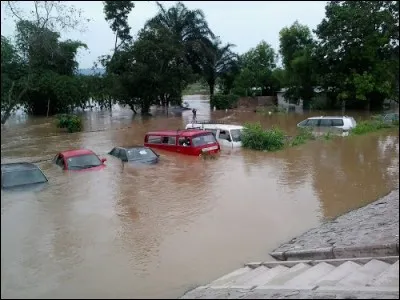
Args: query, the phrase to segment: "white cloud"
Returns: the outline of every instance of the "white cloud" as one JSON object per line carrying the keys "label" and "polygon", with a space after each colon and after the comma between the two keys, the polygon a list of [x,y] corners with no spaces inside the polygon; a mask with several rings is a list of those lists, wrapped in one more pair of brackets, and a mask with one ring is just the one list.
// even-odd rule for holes
{"label": "white cloud", "polygon": [[[314,30],[324,17],[326,1],[304,1],[300,2],[290,1],[244,1],[240,2],[208,1],[182,1],[190,9],[201,9],[205,14],[210,27],[216,35],[221,37],[222,41],[235,44],[237,52],[242,53],[257,45],[262,40],[268,41],[277,52],[279,45],[279,32],[284,26],[289,26],[297,20],[302,24],[306,25]],[[65,2],[83,10],[85,18],[93,19],[88,25],[87,31],[83,33],[77,32],[61,33],[63,38],[79,39],[87,44],[90,49],[80,51],[77,58],[81,68],[90,68],[98,57],[107,53],[113,48],[114,37],[112,32],[104,18],[102,1],[93,2],[87,1],[67,1]],[[142,28],[146,21],[157,13],[158,9],[156,3],[152,1],[137,1],[129,17],[129,23],[132,28],[132,33],[136,34],[138,30]],[[4,1],[1,5],[2,18],[1,23],[1,35],[11,36],[14,31],[14,22],[4,11]],[[33,7],[32,1],[19,3],[21,7],[28,11]],[[168,8],[175,4],[175,1],[160,1]]]}

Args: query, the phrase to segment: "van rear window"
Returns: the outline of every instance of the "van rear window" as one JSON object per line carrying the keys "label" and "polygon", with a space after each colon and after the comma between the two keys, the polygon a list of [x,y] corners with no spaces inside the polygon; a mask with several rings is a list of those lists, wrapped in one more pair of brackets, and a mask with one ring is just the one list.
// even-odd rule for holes
{"label": "van rear window", "polygon": [[192,138],[192,143],[194,147],[197,147],[206,145],[213,144],[217,142],[213,134],[211,133],[203,135],[202,135]]}

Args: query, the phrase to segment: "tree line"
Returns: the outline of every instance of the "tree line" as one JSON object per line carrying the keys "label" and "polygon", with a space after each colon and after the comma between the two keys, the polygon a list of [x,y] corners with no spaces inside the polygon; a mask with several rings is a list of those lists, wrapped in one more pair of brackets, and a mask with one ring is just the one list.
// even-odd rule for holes
{"label": "tree line", "polygon": [[[135,40],[132,36],[127,16],[136,8],[133,1],[103,1],[104,16],[115,36],[112,54],[100,57],[95,65],[105,69],[105,73],[91,76],[78,75],[76,57],[78,49],[87,47],[82,41],[60,40],[60,30],[75,29],[85,21],[81,11],[56,1],[33,1],[35,9],[30,16],[21,15],[17,1],[8,1],[6,5],[16,21],[16,34],[12,38],[1,36],[1,123],[5,122],[14,109],[22,106],[32,115],[50,115],[69,112],[79,107],[84,108],[89,99],[110,110],[114,102],[130,107],[134,113],[148,114],[151,106],[155,104],[164,106],[181,104],[183,90],[190,84],[201,80],[208,84],[210,95],[214,95],[217,87],[220,94],[244,96],[261,95],[276,95],[277,91],[285,87],[285,98],[294,104],[302,98],[305,109],[313,105],[317,90],[326,92],[329,100],[327,108],[345,107],[375,109],[380,108],[385,99],[392,99],[398,102],[399,76],[399,1],[332,1],[327,4],[324,18],[314,31],[297,22],[280,30],[280,49],[274,49],[264,40],[241,56],[233,50],[235,45],[222,42],[210,28],[202,11],[189,9],[181,2],[168,9],[157,2],[158,13],[146,22],[139,31]],[[278,67],[278,57],[282,63]]]}

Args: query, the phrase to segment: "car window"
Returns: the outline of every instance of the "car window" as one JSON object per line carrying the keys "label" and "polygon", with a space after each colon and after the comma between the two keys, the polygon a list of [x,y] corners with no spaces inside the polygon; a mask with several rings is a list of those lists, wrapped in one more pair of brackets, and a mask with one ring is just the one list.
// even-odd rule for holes
{"label": "car window", "polygon": [[145,160],[157,158],[157,156],[151,149],[141,148],[136,148],[132,149],[128,149],[126,153],[128,158],[128,160]]}
{"label": "car window", "polygon": [[321,119],[320,121],[320,125],[318,126],[323,127],[331,127],[332,125],[332,119]]}
{"label": "car window", "polygon": [[168,136],[170,137],[163,137],[162,139],[162,143],[165,144],[172,145],[176,145],[176,137],[172,136]]}
{"label": "car window", "polygon": [[151,135],[149,136],[148,137],[148,143],[155,144],[161,144],[161,136],[155,136]]}
{"label": "car window", "polygon": [[309,126],[314,127],[318,126],[318,124],[320,120],[318,119],[308,119],[308,121],[305,126]]}
{"label": "car window", "polygon": [[99,158],[94,154],[85,154],[87,155],[83,155],[70,157],[67,160],[68,169],[74,170],[81,169],[98,166],[102,164]]}
{"label": "car window", "polygon": [[190,138],[186,137],[180,137],[178,140],[179,147],[180,146],[188,147],[192,145]]}
{"label": "car window", "polygon": [[239,142],[241,141],[242,131],[239,129],[233,129],[231,130],[230,130],[233,142]]}
{"label": "car window", "polygon": [[302,121],[297,125],[300,126],[307,126],[307,124],[309,120],[307,119]]}
{"label": "car window", "polygon": [[229,131],[225,130],[220,130],[219,137],[219,139],[222,139],[230,141],[231,140],[230,138]]}
{"label": "car window", "polygon": [[24,185],[29,184],[39,183],[43,183],[47,182],[47,180],[43,173],[38,169],[33,169],[29,170],[22,170],[16,171],[6,172],[2,174],[2,187],[6,188],[9,187]]}
{"label": "car window", "polygon": [[217,142],[213,134],[211,133],[209,133],[209,134],[197,136],[192,139],[193,145],[194,147],[205,146],[203,145],[213,144]]}
{"label": "car window", "polygon": [[332,126],[343,126],[344,124],[343,120],[341,119],[333,119],[332,122]]}
{"label": "car window", "polygon": [[206,129],[206,130],[211,132],[214,136],[215,138],[217,134],[217,132],[219,130],[216,129]]}

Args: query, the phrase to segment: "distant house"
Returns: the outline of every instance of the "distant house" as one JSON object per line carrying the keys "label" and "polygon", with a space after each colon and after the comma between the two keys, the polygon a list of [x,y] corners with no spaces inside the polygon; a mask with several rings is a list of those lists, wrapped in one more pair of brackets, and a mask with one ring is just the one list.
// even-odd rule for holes
{"label": "distant house", "polygon": [[[288,88],[284,88],[277,92],[277,100],[278,106],[282,107],[288,110],[289,111],[296,112],[300,113],[303,112],[303,100],[301,99],[296,103],[290,103],[287,99],[286,100],[284,95]],[[320,88],[316,87],[314,90],[315,94],[316,94],[314,98],[313,97],[313,102],[318,103],[318,105],[322,106],[326,104],[327,102],[327,97],[325,92]]]}

